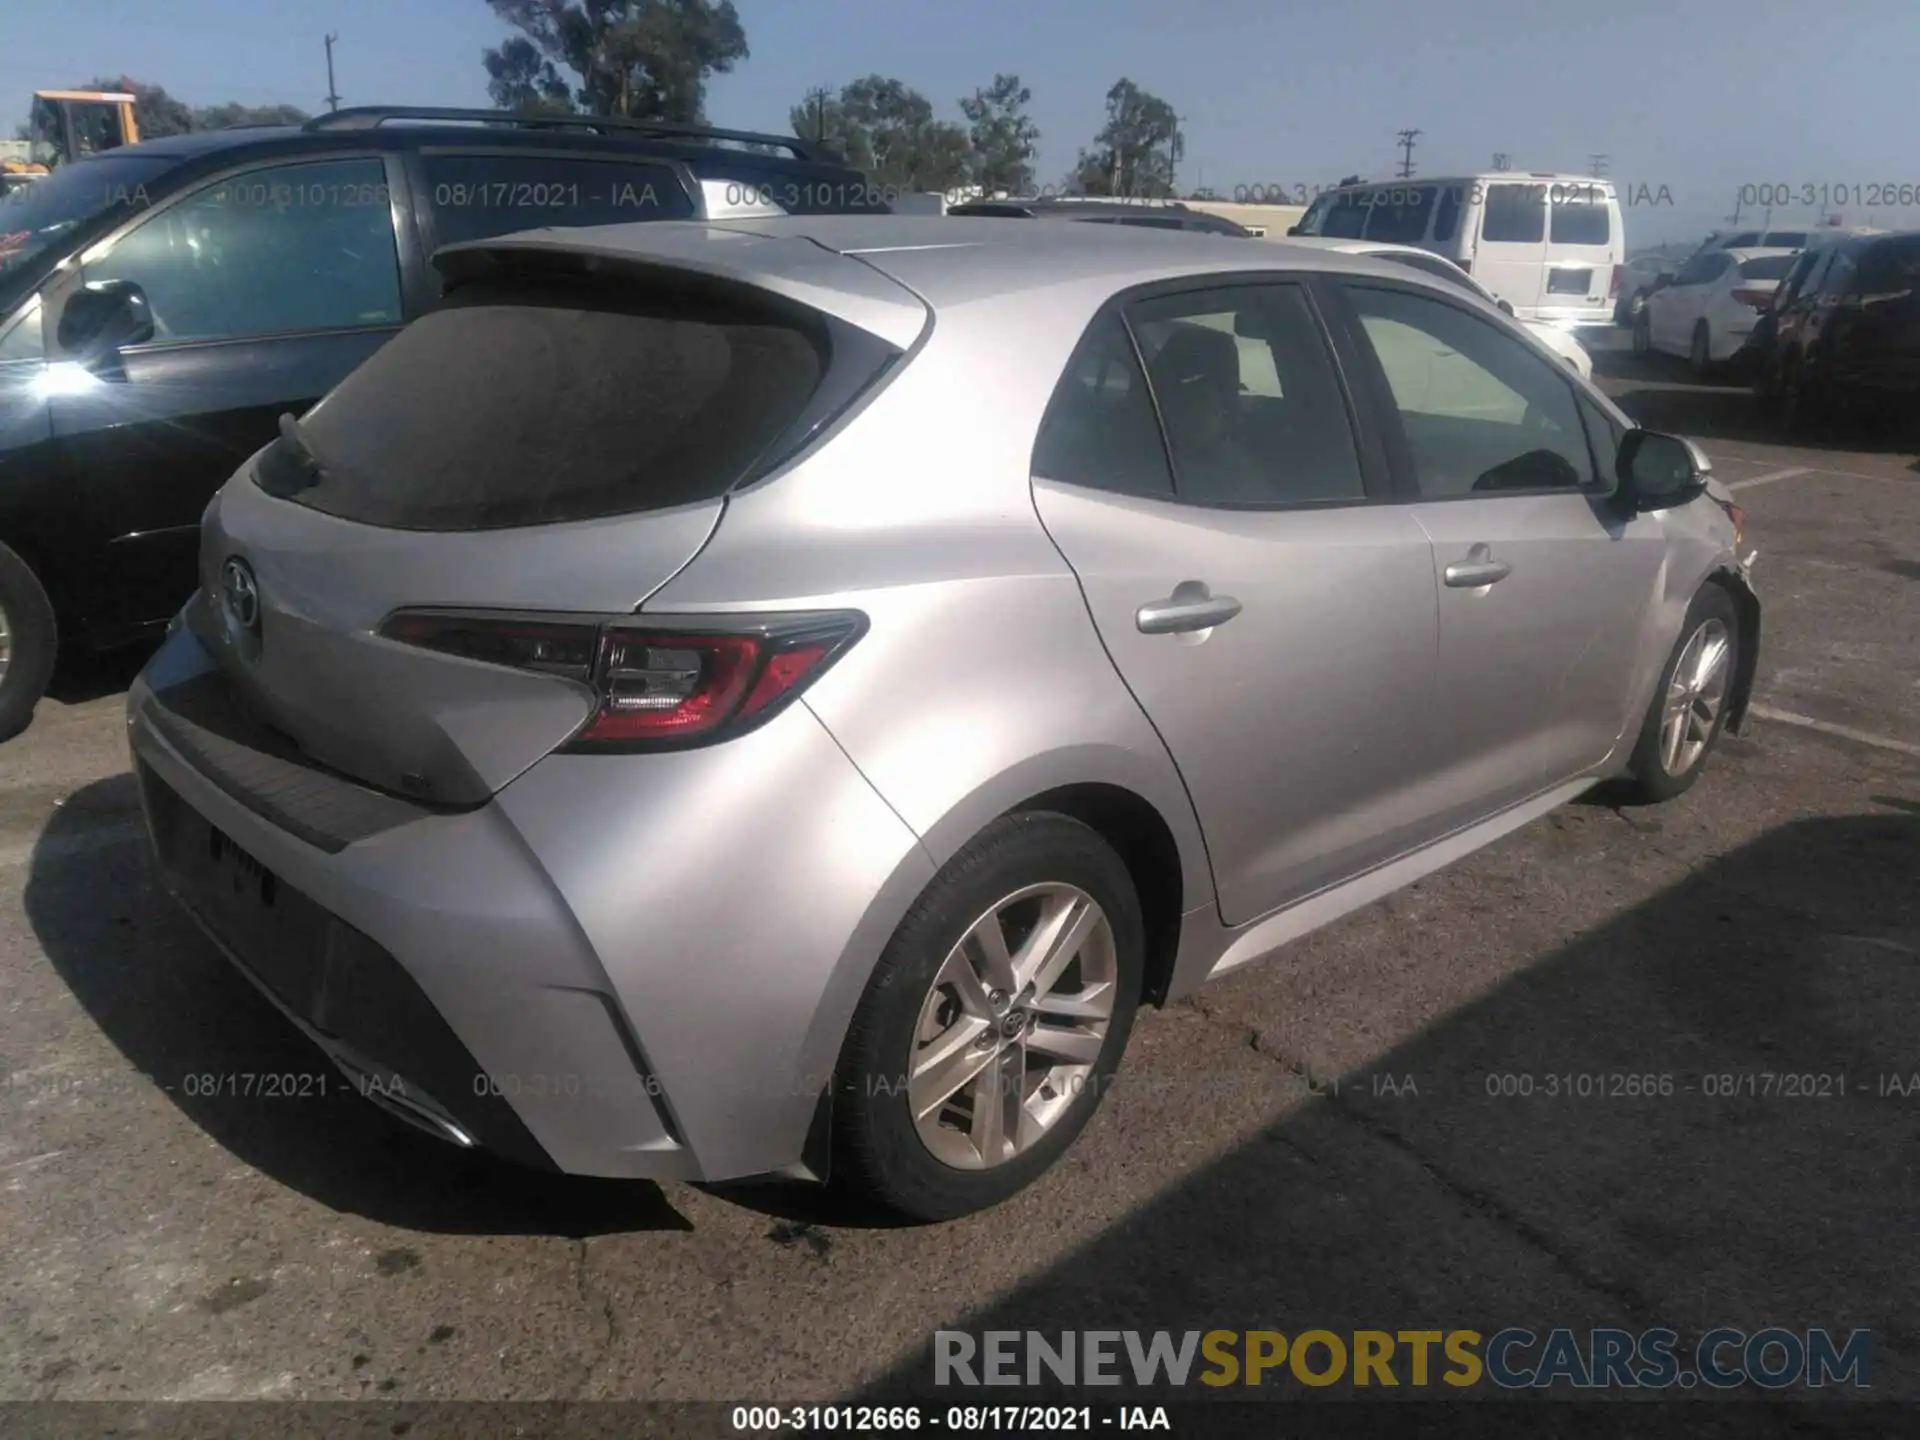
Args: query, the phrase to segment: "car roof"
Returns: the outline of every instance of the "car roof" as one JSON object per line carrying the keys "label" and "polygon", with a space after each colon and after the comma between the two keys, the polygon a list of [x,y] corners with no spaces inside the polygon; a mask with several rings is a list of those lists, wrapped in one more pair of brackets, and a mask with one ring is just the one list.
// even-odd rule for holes
{"label": "car roof", "polygon": [[[1122,226],[1014,225],[1001,218],[956,216],[823,215],[708,221],[653,221],[586,228],[538,230],[448,248],[438,253],[459,267],[462,253],[539,250],[688,266],[751,281],[761,275],[783,277],[782,288],[798,296],[806,285],[818,284],[822,251],[852,258],[906,286],[927,305],[947,307],[1053,287],[1084,285],[1114,291],[1159,280],[1269,270],[1352,272],[1440,287],[1440,283],[1388,261],[1275,240],[1249,246],[1222,246],[1217,235]],[[848,272],[838,269],[829,283],[838,289]]]}

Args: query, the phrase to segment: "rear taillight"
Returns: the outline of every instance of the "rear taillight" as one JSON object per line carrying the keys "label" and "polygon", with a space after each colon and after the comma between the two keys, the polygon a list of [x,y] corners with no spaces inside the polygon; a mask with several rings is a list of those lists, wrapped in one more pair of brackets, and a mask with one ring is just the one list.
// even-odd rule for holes
{"label": "rear taillight", "polygon": [[1747,306],[1757,311],[1764,311],[1771,303],[1773,291],[1738,288],[1731,291],[1731,298],[1736,302]]}
{"label": "rear taillight", "polygon": [[1734,530],[1734,544],[1737,549],[1744,541],[1744,528],[1747,512],[1739,505],[1730,503],[1727,507],[1727,512],[1733,524]]}
{"label": "rear taillight", "polygon": [[630,620],[595,621],[433,610],[396,611],[379,630],[384,638],[474,661],[533,671],[576,682],[593,692],[596,710],[564,749],[593,752],[676,748],[730,737],[769,718],[815,679],[865,631],[865,617],[853,612],[809,613],[668,626]]}
{"label": "rear taillight", "polygon": [[1624,267],[1616,264],[1612,268],[1608,299],[1617,299],[1622,285]]}
{"label": "rear taillight", "polygon": [[1465,273],[1471,273],[1471,260],[1462,259],[1455,262],[1460,270]]}

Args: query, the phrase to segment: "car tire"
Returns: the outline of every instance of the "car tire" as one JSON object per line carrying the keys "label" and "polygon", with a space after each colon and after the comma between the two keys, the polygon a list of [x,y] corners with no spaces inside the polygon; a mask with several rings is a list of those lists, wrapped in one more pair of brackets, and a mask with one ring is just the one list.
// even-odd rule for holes
{"label": "car tire", "polygon": [[[1095,1111],[1124,1051],[1141,992],[1144,963],[1144,926],[1134,885],[1120,856],[1093,828],[1053,812],[1022,812],[998,819],[945,864],[897,928],[858,1004],[834,1076],[832,1184],[847,1200],[922,1222],[949,1219],[996,1205],[1035,1180],[1068,1148]],[[1026,1035],[1069,1036],[1089,1062],[1072,1077],[1044,1068],[1052,1056],[1046,1047],[1006,1049],[977,1072],[1008,1077],[993,1093],[1011,1098],[1013,1068],[1020,1068],[1022,1098],[1000,1101],[997,1121],[978,1107],[984,1082],[967,1082],[941,1104],[942,1079],[920,1080],[929,1070],[951,1080],[960,1070],[931,1063],[945,1055],[977,1057],[1003,1041],[997,1028],[967,1042],[968,1029],[999,1013],[1005,1026],[1023,998],[982,982],[972,985],[978,1008],[970,1009],[946,977],[982,974],[976,937],[991,923],[1018,965],[1023,937],[1039,930],[1026,916],[1041,905],[1078,905],[1094,907],[1088,937],[1059,980],[1077,982],[1071,995],[1110,994],[1102,1037],[1094,1023],[1025,1011]],[[1006,1119],[1036,1124],[1028,1144],[1006,1145]],[[995,1163],[981,1165],[983,1127],[991,1132]],[[1035,887],[1051,887],[1049,894],[1019,900]],[[932,1136],[915,1111],[932,1115]]]}
{"label": "car tire", "polygon": [[11,549],[0,544],[0,626],[5,627],[0,649],[5,654],[4,669],[0,671],[0,741],[12,738],[26,728],[51,679],[57,658],[58,636],[55,612],[43,586],[25,561]]}
{"label": "car tire", "polygon": [[[1629,764],[1624,798],[1630,803],[1651,804],[1676,798],[1695,783],[1724,731],[1743,642],[1733,598],[1719,585],[1703,585],[1692,601],[1678,639],[1664,666]],[[1714,645],[1724,646],[1715,660],[1709,657]],[[1718,682],[1705,674],[1710,665]],[[1682,743],[1675,745],[1676,730]]]}
{"label": "car tire", "polygon": [[1633,315],[1632,340],[1632,350],[1635,355],[1646,356],[1653,354],[1650,327],[1650,319],[1644,302]]}
{"label": "car tire", "polygon": [[1710,331],[1706,320],[1696,321],[1690,339],[1688,358],[1689,367],[1695,378],[1706,378],[1713,373],[1715,366],[1712,356]]}
{"label": "car tire", "polygon": [[1794,354],[1783,363],[1777,409],[1780,428],[1786,437],[1800,439],[1817,439],[1825,433],[1831,420],[1828,398],[1817,384],[1808,383],[1804,356]]}

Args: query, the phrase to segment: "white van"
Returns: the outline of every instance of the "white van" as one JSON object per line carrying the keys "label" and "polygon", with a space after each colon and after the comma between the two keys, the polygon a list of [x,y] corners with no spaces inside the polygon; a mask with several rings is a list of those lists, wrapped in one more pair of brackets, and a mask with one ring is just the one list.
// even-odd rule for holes
{"label": "white van", "polygon": [[1574,327],[1611,325],[1625,254],[1623,217],[1614,188],[1606,179],[1545,173],[1495,172],[1472,176],[1367,183],[1340,187],[1319,195],[1290,234],[1379,241],[1418,246],[1454,261],[1511,306],[1516,318]]}

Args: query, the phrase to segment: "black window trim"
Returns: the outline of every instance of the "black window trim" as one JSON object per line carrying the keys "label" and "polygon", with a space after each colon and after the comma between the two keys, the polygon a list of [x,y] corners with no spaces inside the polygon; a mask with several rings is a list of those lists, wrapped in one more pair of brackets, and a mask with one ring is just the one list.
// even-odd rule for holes
{"label": "black window trim", "polygon": [[447,242],[440,239],[437,209],[431,204],[431,186],[426,168],[433,159],[491,158],[584,161],[602,164],[652,167],[670,172],[692,209],[692,219],[706,218],[703,193],[689,163],[679,157],[640,151],[620,152],[571,146],[538,146],[474,143],[439,142],[407,150],[404,162],[419,202],[411,207],[416,223],[421,229],[422,253],[429,258]]}
{"label": "black window trim", "polygon": [[1577,487],[1546,486],[1429,496],[1420,492],[1412,452],[1388,378],[1364,332],[1361,317],[1348,292],[1358,288],[1396,291],[1443,304],[1512,341],[1493,321],[1441,290],[1372,275],[1328,282],[1328,314],[1337,306],[1339,322],[1346,330],[1348,345],[1355,347],[1354,372],[1370,395],[1370,410],[1390,461],[1396,502],[1404,504],[1431,504],[1548,497],[1577,497],[1593,502],[1610,499],[1618,489],[1617,476],[1601,475],[1597,451],[1580,404],[1580,381],[1565,367],[1536,352],[1543,369],[1568,391],[1568,399],[1578,417],[1591,468],[1592,480]]}
{"label": "black window trim", "polygon": [[[110,250],[136,229],[221,184],[254,172],[344,161],[375,161],[382,165],[389,194],[389,215],[411,195],[395,153],[360,147],[263,155],[193,175],[162,199],[70,254],[76,262],[100,248]],[[396,323],[336,326],[176,340],[157,337],[144,345],[126,347],[123,354],[142,356],[311,337],[399,331],[422,312],[416,287],[411,281],[419,265],[409,224],[394,225],[395,256],[402,318]],[[45,354],[49,360],[64,358],[67,353],[57,345],[58,322],[68,300],[85,284],[86,264],[73,262],[40,287]]]}

